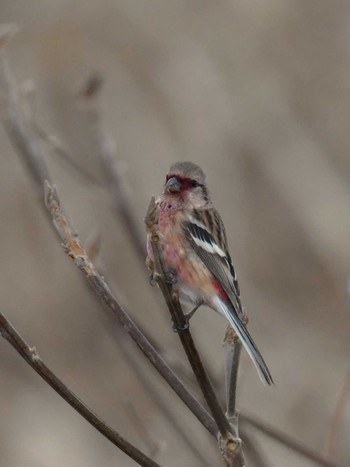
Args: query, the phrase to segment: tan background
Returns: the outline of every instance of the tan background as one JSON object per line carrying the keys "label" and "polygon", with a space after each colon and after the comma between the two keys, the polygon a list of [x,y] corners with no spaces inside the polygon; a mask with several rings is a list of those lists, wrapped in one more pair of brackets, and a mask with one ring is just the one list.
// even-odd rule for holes
{"label": "tan background", "polygon": [[[332,414],[349,366],[349,304],[346,292],[350,262],[350,160],[349,156],[350,136],[350,4],[346,1],[170,1],[90,0],[62,1],[1,0],[0,22],[17,21],[23,28],[8,47],[13,72],[20,83],[30,78],[35,84],[35,110],[40,124],[66,141],[78,161],[93,173],[100,173],[95,151],[76,99],[79,88],[92,72],[100,72],[105,81],[100,100],[105,125],[116,141],[130,200],[140,229],[143,233],[143,218],[150,196],[159,192],[168,166],[175,160],[194,160],[207,170],[212,195],[226,223],[231,251],[240,279],[243,301],[250,317],[250,329],[270,367],[277,385],[273,389],[262,387],[248,358],[243,356],[239,384],[239,408],[274,425],[322,453]],[[60,377],[97,412],[148,453],[149,447],[137,430],[138,423],[132,411],[138,412],[153,439],[162,442],[156,461],[167,466],[201,466],[140,386],[133,371],[120,355],[110,332],[110,325],[74,267],[64,255],[47,224],[29,180],[5,134],[1,128],[0,212],[1,269],[0,292],[2,310]],[[4,340],[0,342],[0,467],[58,467],[133,466],[133,462],[100,436],[29,369]],[[164,309],[159,311],[144,268],[140,267],[122,223],[114,216],[108,194],[84,180],[53,154],[47,156],[54,179],[70,216],[84,241],[100,233],[102,246],[98,261],[108,280],[132,312],[163,347],[170,362],[185,361]],[[193,320],[192,330],[216,380],[223,386],[223,353],[221,345],[226,322],[204,308]],[[153,383],[213,466],[220,465],[213,441],[147,365]],[[288,467],[312,465],[263,437],[255,436],[273,467]],[[346,407],[338,430],[335,459],[350,465],[349,433],[350,409]]]}

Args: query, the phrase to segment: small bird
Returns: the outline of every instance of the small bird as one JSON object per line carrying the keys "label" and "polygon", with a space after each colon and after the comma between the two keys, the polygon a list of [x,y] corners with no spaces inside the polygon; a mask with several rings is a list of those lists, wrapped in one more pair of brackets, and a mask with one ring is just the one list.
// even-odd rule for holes
{"label": "small bird", "polygon": [[[260,378],[269,385],[274,384],[269,370],[263,358],[243,322],[244,314],[240,298],[240,291],[236,275],[227,246],[227,240],[224,225],[218,212],[214,207],[209,195],[204,172],[199,166],[191,162],[179,162],[172,165],[166,178],[163,192],[156,202],[159,217],[158,222],[165,262],[170,271],[175,275],[179,288],[179,295],[181,301],[194,305],[194,309],[187,317],[191,317],[199,306],[206,305],[225,317],[238,336],[256,367]],[[147,247],[148,256],[151,262],[153,258],[152,247],[148,238]]]}

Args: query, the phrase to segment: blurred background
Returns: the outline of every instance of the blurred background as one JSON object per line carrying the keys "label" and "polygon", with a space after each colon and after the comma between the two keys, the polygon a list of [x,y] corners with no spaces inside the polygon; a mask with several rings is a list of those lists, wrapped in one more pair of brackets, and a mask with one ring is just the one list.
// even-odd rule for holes
{"label": "blurred background", "polygon": [[[126,307],[156,341],[165,357],[181,374],[188,373],[187,362],[171,328],[167,310],[159,305],[159,292],[148,285],[148,273],[136,253],[122,219],[116,215],[99,161],[89,113],[81,100],[81,89],[89,78],[97,74],[104,81],[97,102],[104,129],[115,139],[119,166],[139,234],[144,235],[143,219],[151,196],[159,193],[167,170],[175,160],[191,160],[205,168],[213,198],[226,224],[231,254],[238,273],[243,301],[250,319],[249,328],[270,367],[277,386],[264,388],[246,354],[242,356],[239,380],[238,406],[242,413],[253,414],[323,454],[333,414],[343,388],[350,363],[350,308],[347,290],[350,266],[350,128],[350,2],[268,0],[250,1],[154,1],[99,0],[54,1],[1,0],[0,22],[17,22],[22,28],[8,46],[8,55],[15,80],[30,86],[36,121],[49,134],[61,140],[81,167],[101,183],[86,178],[47,146],[47,162],[68,214],[84,243],[94,246],[101,240],[96,262]],[[116,341],[114,328],[53,235],[30,180],[3,128],[0,129],[1,165],[0,175],[1,309],[31,345],[35,345],[45,362],[91,407],[130,440],[164,466],[204,466],[204,462],[185,441],[145,389],[137,374],[141,370],[155,389],[157,398],[164,403],[210,465],[221,465],[215,443],[132,345],[127,348],[138,364],[136,373]],[[38,377],[4,340],[0,340],[0,467],[56,467],[134,466],[133,462],[95,431]],[[226,322],[207,309],[201,309],[190,322],[193,334],[221,395],[224,387],[224,353],[222,345]],[[312,466],[309,462],[247,427],[272,467]],[[334,437],[333,458],[343,465],[350,465],[349,433],[350,409],[345,396]]]}

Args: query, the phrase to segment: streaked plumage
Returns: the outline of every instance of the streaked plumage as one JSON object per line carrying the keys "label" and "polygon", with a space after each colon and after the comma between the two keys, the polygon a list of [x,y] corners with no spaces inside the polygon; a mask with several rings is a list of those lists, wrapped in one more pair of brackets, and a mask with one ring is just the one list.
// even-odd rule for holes
{"label": "streaked plumage", "polygon": [[[195,305],[205,304],[221,314],[227,319],[239,337],[255,365],[262,380],[268,384],[273,383],[269,369],[242,321],[243,313],[240,297],[240,292],[234,268],[228,250],[225,229],[220,216],[212,204],[206,184],[205,175],[200,167],[190,162],[181,162],[173,165],[167,176],[164,190],[157,202],[159,207],[159,228],[162,235],[162,243],[164,251],[164,257],[168,267],[176,273],[180,291],[180,299]],[[148,255],[152,257],[151,247],[148,241]]]}

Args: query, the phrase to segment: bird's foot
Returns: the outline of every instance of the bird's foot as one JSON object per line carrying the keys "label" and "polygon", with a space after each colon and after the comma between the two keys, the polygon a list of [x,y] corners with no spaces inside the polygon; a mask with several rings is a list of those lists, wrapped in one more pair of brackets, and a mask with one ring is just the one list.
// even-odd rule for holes
{"label": "bird's foot", "polygon": [[173,285],[177,283],[177,274],[175,270],[171,269],[169,269],[166,275],[165,279],[167,284]]}
{"label": "bird's foot", "polygon": [[196,305],[194,309],[189,312],[184,314],[184,324],[181,326],[176,325],[176,324],[172,319],[172,330],[177,333],[182,332],[188,329],[189,329],[189,322],[190,320],[197,310],[203,303],[201,301],[200,303]]}
{"label": "bird's foot", "polygon": [[173,332],[178,333],[180,333],[188,330],[189,328],[189,322],[186,318],[186,315],[183,316],[185,316],[185,320],[183,324],[181,325],[176,324],[173,319],[171,319],[172,325],[171,325]]}

